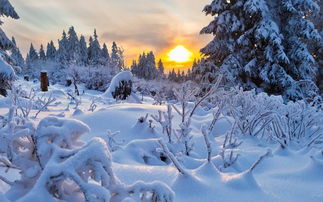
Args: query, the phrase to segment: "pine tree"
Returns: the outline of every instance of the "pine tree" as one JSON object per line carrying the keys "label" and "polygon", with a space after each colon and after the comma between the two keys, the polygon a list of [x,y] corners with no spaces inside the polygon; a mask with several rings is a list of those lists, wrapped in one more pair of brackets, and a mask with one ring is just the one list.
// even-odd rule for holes
{"label": "pine tree", "polygon": [[171,69],[173,70],[169,73],[168,78],[170,81],[176,81],[177,78],[176,73],[174,69]]}
{"label": "pine tree", "polygon": [[67,48],[68,52],[67,53],[67,58],[69,62],[70,63],[75,64],[79,61],[80,55],[80,45],[77,34],[73,26],[72,26],[69,28],[67,40]]}
{"label": "pine tree", "polygon": [[111,50],[111,55],[110,59],[111,63],[111,66],[120,70],[124,68],[124,64],[123,51],[120,47],[117,46],[116,42],[113,42]]}
{"label": "pine tree", "polygon": [[187,80],[192,80],[193,79],[192,76],[191,69],[188,69],[187,76]]}
{"label": "pine tree", "polygon": [[132,62],[131,68],[130,68],[133,75],[138,76],[136,77],[141,78],[140,75],[140,73],[137,62],[138,61],[134,60]]}
{"label": "pine tree", "polygon": [[150,80],[153,79],[157,78],[158,74],[158,71],[156,67],[155,58],[154,54],[152,51],[148,53],[147,56],[146,61],[147,59],[146,67],[145,78]]}
{"label": "pine tree", "polygon": [[39,60],[39,57],[37,52],[32,43],[31,43],[30,47],[29,52],[27,55],[26,60],[26,64],[29,69],[31,69],[35,63]]}
{"label": "pine tree", "polygon": [[108,51],[108,49],[105,43],[104,42],[101,52],[101,64],[105,66],[108,66],[110,62],[110,57]]}
{"label": "pine tree", "polygon": [[88,52],[86,43],[85,38],[83,35],[81,35],[79,43],[80,50],[79,55],[80,53],[80,60],[79,58],[80,65],[84,65],[88,64]]}
{"label": "pine tree", "polygon": [[[4,32],[0,27],[0,94],[5,96],[7,95],[6,90],[6,89],[10,88],[11,84],[11,83],[15,78],[15,73],[12,67],[7,63],[10,59],[6,52],[8,50],[14,48],[15,45],[9,40]],[[0,5],[0,16],[10,17],[14,19],[18,19],[19,17],[14,8],[10,3],[8,0],[1,0]],[[0,25],[3,23],[0,19]]]}
{"label": "pine tree", "polygon": [[89,52],[88,58],[89,56],[89,61],[91,65],[96,65],[100,64],[101,57],[102,53],[98,39],[98,37],[96,31],[95,29],[93,39],[91,36],[89,46],[88,50],[89,48],[88,54]]}
{"label": "pine tree", "polygon": [[164,74],[164,66],[162,60],[160,59],[158,63],[158,70],[160,75],[163,76]]}
{"label": "pine tree", "polygon": [[201,51],[212,63],[219,68],[218,73],[223,74],[226,81],[234,85],[238,83],[246,89],[256,88],[260,88],[270,93],[279,94],[283,94],[288,98],[297,97],[297,92],[289,90],[295,88],[296,82],[306,80],[311,82],[315,74],[315,70],[314,59],[307,50],[305,42],[309,39],[318,39],[318,34],[311,23],[303,16],[308,14],[310,10],[317,10],[317,5],[311,0],[301,0],[297,1],[283,0],[250,0],[220,1],[214,1],[205,7],[204,12],[208,15],[214,16],[214,20],[206,27],[201,30],[201,34],[214,34],[214,39],[205,47]]}
{"label": "pine tree", "polygon": [[20,67],[24,67],[24,59],[18,47],[17,46],[16,42],[14,37],[12,37],[12,43],[14,44],[14,48],[11,49],[11,53],[10,57],[14,60],[15,64],[16,65]]}
{"label": "pine tree", "polygon": [[65,30],[63,31],[61,40],[58,41],[59,47],[57,53],[57,58],[58,62],[63,66],[61,67],[65,67],[70,64],[69,63],[68,57],[69,59],[68,41]]}
{"label": "pine tree", "polygon": [[47,44],[46,57],[47,60],[51,61],[55,61],[57,52],[56,48],[52,40],[51,42]]}
{"label": "pine tree", "polygon": [[41,61],[45,61],[46,59],[45,51],[44,50],[43,45],[41,45],[39,53],[39,58]]}

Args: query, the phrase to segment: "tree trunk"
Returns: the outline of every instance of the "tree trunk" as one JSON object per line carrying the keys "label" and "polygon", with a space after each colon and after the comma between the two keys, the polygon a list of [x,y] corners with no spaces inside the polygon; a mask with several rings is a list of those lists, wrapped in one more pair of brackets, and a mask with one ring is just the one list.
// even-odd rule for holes
{"label": "tree trunk", "polygon": [[47,72],[41,72],[41,91],[45,92],[48,91],[48,86],[49,82],[48,81]]}

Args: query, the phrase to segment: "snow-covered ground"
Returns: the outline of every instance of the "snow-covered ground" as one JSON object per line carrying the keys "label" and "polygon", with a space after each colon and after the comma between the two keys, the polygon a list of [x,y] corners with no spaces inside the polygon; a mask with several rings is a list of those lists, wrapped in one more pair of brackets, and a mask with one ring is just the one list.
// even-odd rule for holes
{"label": "snow-covered ground", "polygon": [[[44,118],[48,116],[80,120],[90,127],[90,131],[81,137],[86,143],[94,137],[100,137],[106,140],[112,151],[112,169],[121,182],[129,185],[138,181],[149,182],[158,181],[163,182],[169,186],[175,194],[174,201],[182,202],[213,201],[316,201],[323,201],[323,149],[319,147],[297,149],[293,147],[282,149],[279,144],[248,136],[239,136],[237,141],[243,141],[240,146],[232,149],[234,155],[239,155],[237,161],[230,167],[224,168],[220,154],[226,133],[230,131],[232,124],[232,118],[222,116],[216,124],[209,137],[212,147],[212,160],[210,164],[207,160],[207,151],[201,129],[202,125],[209,124],[213,118],[212,113],[199,108],[192,119],[192,131],[194,146],[189,156],[177,155],[178,162],[186,169],[186,174],[181,174],[169,160],[162,159],[160,155],[161,147],[157,139],[165,137],[159,124],[151,121],[150,115],[158,114],[158,110],[167,111],[167,105],[153,105],[153,99],[145,96],[142,103],[130,102],[118,102],[103,96],[101,92],[85,90],[81,87],[82,96],[77,110],[67,93],[74,89],[58,85],[50,86],[50,91],[46,93],[38,92],[39,86],[31,82],[18,81],[27,92],[32,88],[36,89],[37,95],[52,96],[57,100],[46,111],[38,114],[37,118],[32,118],[38,111],[33,109],[30,114],[31,119],[36,125]],[[6,115],[10,102],[9,98],[0,97],[0,115]],[[0,168],[0,175],[5,176],[9,179],[19,178],[19,174],[13,170],[6,173],[4,168]],[[8,186],[0,180],[0,192],[6,193]],[[180,123],[180,118],[177,114],[174,119],[173,125],[175,129]],[[261,156],[265,157],[253,169],[253,166]],[[148,118],[144,121],[145,115],[149,114]],[[119,132],[112,136],[113,132]],[[114,136],[113,140],[108,138]]]}

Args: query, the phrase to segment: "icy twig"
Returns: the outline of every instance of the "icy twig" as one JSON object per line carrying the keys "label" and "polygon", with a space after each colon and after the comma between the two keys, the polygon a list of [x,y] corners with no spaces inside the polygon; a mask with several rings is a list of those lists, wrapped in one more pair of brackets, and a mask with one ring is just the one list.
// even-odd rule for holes
{"label": "icy twig", "polygon": [[163,141],[164,140],[159,139],[158,141],[166,155],[170,158],[176,168],[180,173],[184,175],[187,174],[187,173],[183,167],[181,165],[176,158],[169,150],[167,146]]}

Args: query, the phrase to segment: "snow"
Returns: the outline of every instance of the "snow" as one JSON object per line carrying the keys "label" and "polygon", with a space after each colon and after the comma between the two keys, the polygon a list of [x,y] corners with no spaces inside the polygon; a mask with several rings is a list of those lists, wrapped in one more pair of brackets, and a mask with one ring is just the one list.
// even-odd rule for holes
{"label": "snow", "polygon": [[12,80],[15,76],[15,74],[13,69],[6,61],[5,63],[5,59],[4,57],[0,52],[0,76],[6,79]]}
{"label": "snow", "polygon": [[[196,110],[195,114],[191,119],[191,134],[193,138],[194,145],[191,156],[176,153],[172,156],[167,154],[160,143],[161,138],[170,152],[176,151],[174,146],[166,142],[168,139],[161,125],[153,120],[150,115],[158,115],[158,111],[167,112],[167,105],[153,105],[153,100],[146,96],[141,104],[126,101],[120,102],[105,99],[100,92],[86,90],[81,86],[85,91],[77,108],[66,95],[73,87],[66,87],[59,85],[50,86],[50,91],[45,94],[37,91],[37,95],[48,96],[52,94],[57,98],[56,103],[48,107],[47,111],[41,112],[38,117],[29,119],[37,128],[35,134],[43,144],[39,147],[41,154],[49,154],[46,142],[50,140],[61,146],[61,150],[48,156],[44,170],[38,180],[29,192],[21,198],[14,198],[11,192],[6,193],[9,186],[0,180],[0,188],[4,195],[0,195],[0,201],[6,201],[5,197],[22,201],[55,201],[46,189],[45,185],[51,177],[60,173],[69,176],[89,162],[100,162],[107,167],[111,166],[111,173],[114,173],[116,182],[123,182],[109,189],[117,190],[120,194],[113,201],[139,201],[139,192],[145,192],[148,197],[152,191],[157,191],[160,201],[190,202],[205,201],[322,201],[323,161],[322,146],[304,147],[291,142],[289,147],[284,149],[274,141],[241,134],[235,138],[244,142],[238,147],[225,149],[239,155],[238,160],[231,166],[224,169],[220,153],[226,134],[230,133],[234,118],[222,114],[208,136],[209,142],[212,148],[212,156],[210,162],[207,161],[207,151],[205,139],[201,132],[201,127],[207,125],[213,120],[213,111],[208,111],[201,107]],[[243,108],[247,104],[255,111],[258,106],[281,107],[281,113],[285,114],[281,97],[269,97],[263,94],[259,95],[257,103],[248,103],[254,95],[245,93],[231,102],[238,102]],[[99,197],[108,198],[112,196],[105,187],[94,181],[83,185]],[[0,116],[6,116],[10,104],[10,99],[0,96]],[[12,181],[21,175],[10,168],[7,174],[4,169],[0,167],[0,176],[5,176]],[[301,104],[289,103],[293,117],[307,109]],[[173,129],[178,129],[182,119],[177,113],[173,112]],[[18,82],[26,89],[38,87],[39,83],[28,82],[19,80]],[[116,83],[123,79],[132,79],[129,71],[120,75],[115,79]],[[180,173],[170,158],[176,158],[178,164],[186,171]],[[89,105],[96,98],[97,109],[93,112],[88,110]],[[76,153],[63,161],[59,160],[59,155],[66,155],[72,151]],[[67,201],[82,201],[82,195],[77,195]],[[73,193],[74,189],[67,189],[72,185],[66,184],[66,195]],[[27,176],[32,177],[37,170],[28,170]],[[243,115],[248,119],[254,117],[252,113]],[[319,121],[323,118],[322,113],[315,120]],[[265,157],[253,168],[261,156]],[[31,117],[37,111],[32,108]],[[131,190],[131,195],[124,194]],[[178,110],[182,107],[177,105]]]}
{"label": "snow", "polygon": [[116,88],[118,87],[120,82],[123,81],[132,81],[132,77],[133,77],[132,73],[129,71],[124,71],[117,74],[117,75],[112,78],[114,79],[112,79],[108,89],[107,88],[106,92],[101,96],[109,98],[113,98],[112,93],[115,92]]}

